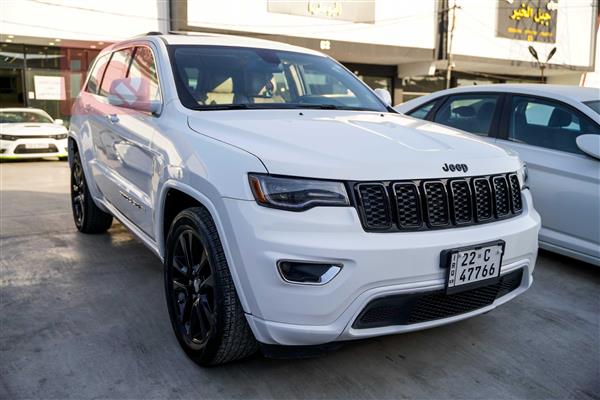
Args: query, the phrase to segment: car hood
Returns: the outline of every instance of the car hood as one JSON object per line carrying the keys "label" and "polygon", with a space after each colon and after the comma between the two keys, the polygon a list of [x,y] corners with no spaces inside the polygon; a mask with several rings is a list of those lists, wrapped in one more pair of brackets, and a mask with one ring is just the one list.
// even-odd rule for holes
{"label": "car hood", "polygon": [[251,153],[260,159],[271,174],[350,180],[380,180],[430,178],[440,178],[466,175],[461,171],[445,171],[441,168],[446,164],[466,164],[468,168],[467,175],[482,175],[518,170],[520,163],[517,157],[472,135],[436,124],[396,114],[386,113],[316,110],[232,110],[196,112],[188,118],[189,127],[197,132],[227,143]]}
{"label": "car hood", "polygon": [[26,136],[52,135],[61,134],[66,134],[67,130],[64,126],[51,123],[0,123],[0,133],[5,135]]}

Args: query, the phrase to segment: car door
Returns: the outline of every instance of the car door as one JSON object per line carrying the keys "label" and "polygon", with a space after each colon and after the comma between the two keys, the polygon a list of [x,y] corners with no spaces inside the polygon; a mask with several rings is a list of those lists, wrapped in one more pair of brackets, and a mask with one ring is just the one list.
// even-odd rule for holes
{"label": "car door", "polygon": [[600,223],[600,162],[578,150],[575,139],[582,134],[600,134],[600,126],[575,108],[553,99],[516,94],[507,97],[501,125],[498,144],[511,149],[518,153],[528,166],[529,183],[536,208],[542,217],[542,229],[540,233],[540,241],[546,243],[550,249],[555,246],[577,252],[591,257],[600,257]]}
{"label": "car door", "polygon": [[[113,53],[106,53],[99,56],[96,60],[88,78],[86,85],[79,95],[74,105],[71,121],[71,129],[76,128],[80,139],[80,151],[86,173],[91,173],[95,183],[98,173],[98,169],[96,168],[98,152],[94,137],[104,124],[104,116],[101,117],[101,112],[102,100],[99,95],[99,87],[111,57]],[[98,198],[97,185],[90,185],[90,190]]]}
{"label": "car door", "polygon": [[151,48],[145,45],[140,45],[119,50],[114,53],[105,72],[99,91],[100,97],[98,112],[100,123],[93,136],[95,148],[97,149],[95,170],[96,181],[106,200],[139,228],[153,238],[152,177],[156,155],[151,146],[152,139],[157,129],[159,117],[151,113],[112,104],[107,97],[113,94],[115,81],[129,77],[139,78],[147,81],[150,88],[150,100],[159,101],[161,96],[159,86],[155,58]]}

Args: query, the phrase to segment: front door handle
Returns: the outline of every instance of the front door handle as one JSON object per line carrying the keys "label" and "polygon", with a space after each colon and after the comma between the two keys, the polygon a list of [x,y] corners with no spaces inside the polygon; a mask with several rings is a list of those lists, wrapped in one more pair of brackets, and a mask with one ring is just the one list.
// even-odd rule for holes
{"label": "front door handle", "polygon": [[118,118],[117,114],[110,114],[106,116],[109,121],[114,124],[119,122],[119,118]]}

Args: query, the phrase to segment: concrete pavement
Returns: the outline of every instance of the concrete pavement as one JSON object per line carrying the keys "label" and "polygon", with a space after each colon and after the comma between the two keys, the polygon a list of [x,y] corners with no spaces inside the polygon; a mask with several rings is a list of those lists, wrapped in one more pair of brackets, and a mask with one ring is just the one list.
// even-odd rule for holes
{"label": "concrete pavement", "polygon": [[600,399],[600,268],[545,252],[540,253],[533,287],[522,296],[488,314],[456,324],[426,331],[355,342],[320,358],[305,360],[272,360],[259,357],[216,368],[202,369],[187,359],[178,346],[171,331],[164,299],[161,262],[117,222],[106,235],[79,235],[72,222],[68,193],[68,163],[47,162],[0,163],[0,398],[307,398],[562,398]]}

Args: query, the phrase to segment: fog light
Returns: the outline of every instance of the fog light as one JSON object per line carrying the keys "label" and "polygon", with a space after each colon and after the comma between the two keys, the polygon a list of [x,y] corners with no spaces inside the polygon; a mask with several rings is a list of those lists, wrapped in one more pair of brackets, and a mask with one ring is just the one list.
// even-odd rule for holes
{"label": "fog light", "polygon": [[302,284],[317,285],[322,285],[327,283],[333,279],[342,269],[342,265],[338,264],[304,261],[279,260],[277,264],[279,272],[282,277],[286,282]]}

